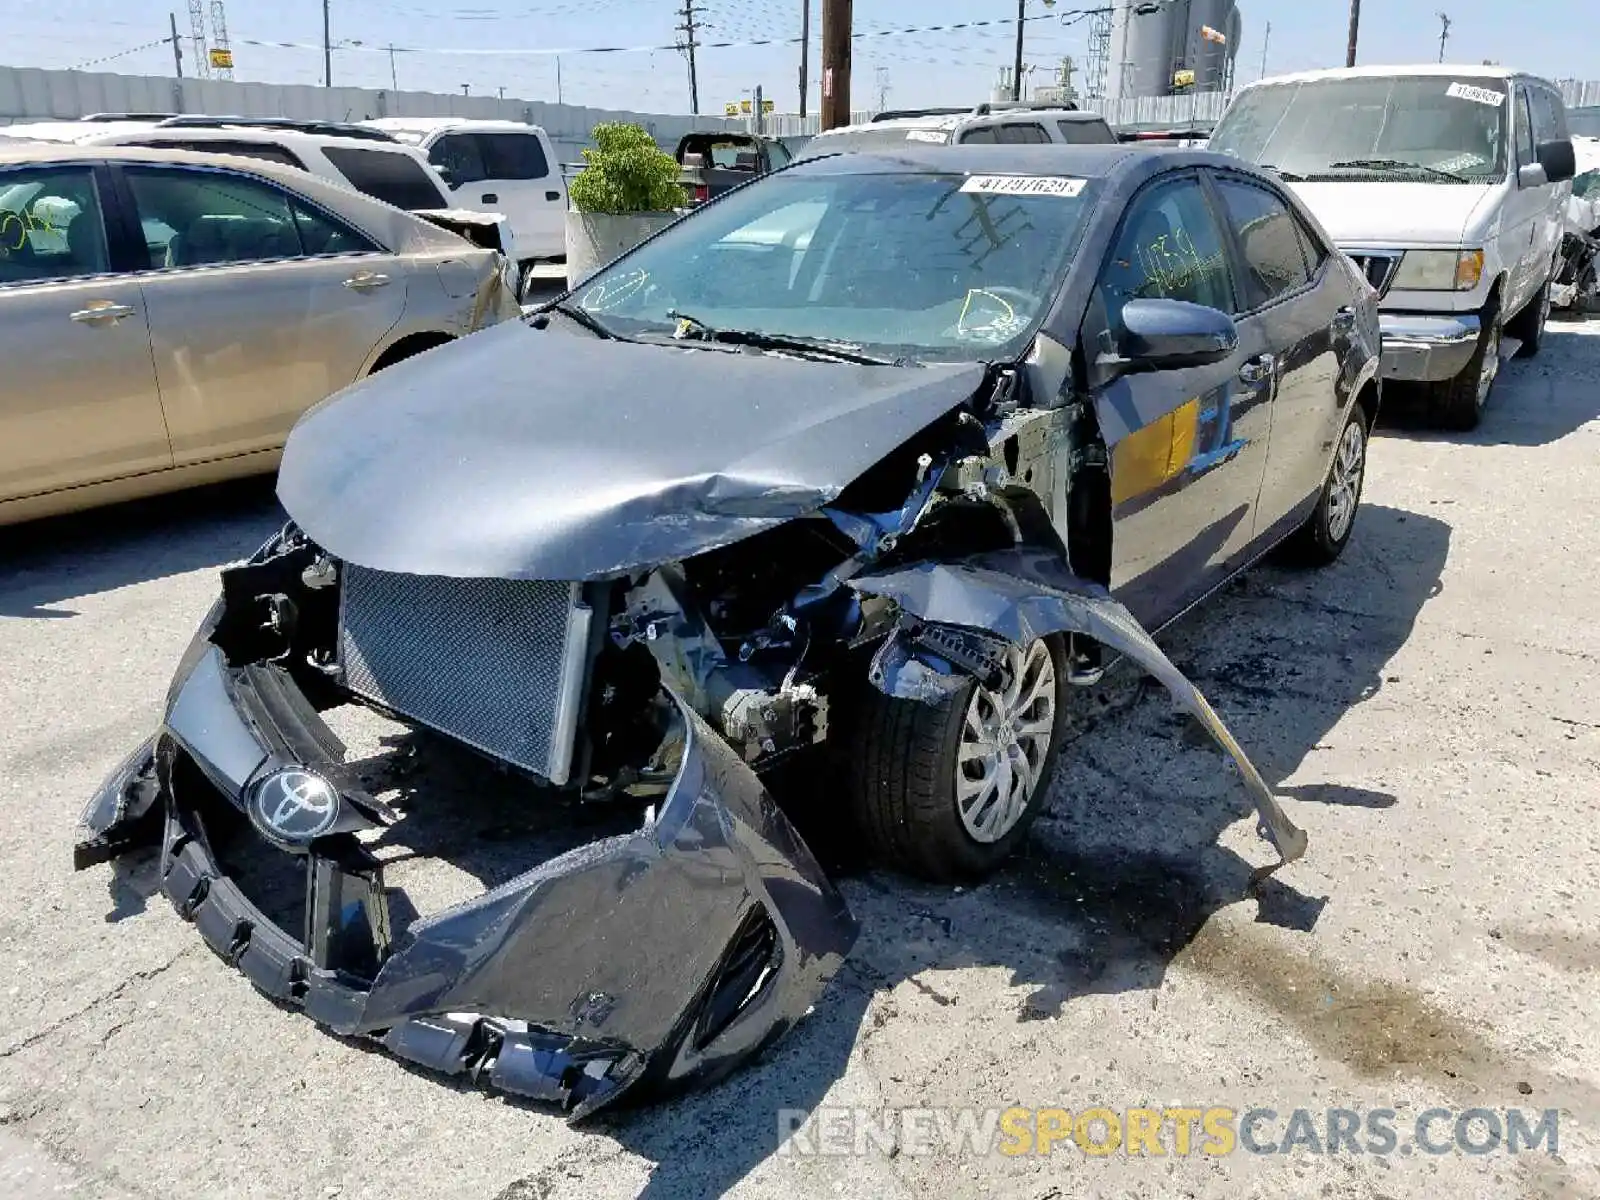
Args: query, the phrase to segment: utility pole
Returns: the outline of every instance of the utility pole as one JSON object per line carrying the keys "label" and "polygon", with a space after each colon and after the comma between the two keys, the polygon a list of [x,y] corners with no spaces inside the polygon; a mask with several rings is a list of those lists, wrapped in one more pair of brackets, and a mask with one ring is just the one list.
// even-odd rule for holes
{"label": "utility pole", "polygon": [[1018,0],[1018,9],[1016,23],[1015,58],[1011,97],[1013,101],[1021,101],[1024,49],[1024,33],[1027,0]]}
{"label": "utility pole", "polygon": [[822,0],[822,87],[821,126],[825,130],[847,125],[850,120],[851,59],[852,47],[852,0]]}
{"label": "utility pole", "polygon": [[1267,73],[1268,53],[1272,28],[1270,20],[1265,25],[1265,34],[1262,53],[1260,77],[1265,78]]}
{"label": "utility pole", "polygon": [[753,100],[754,120],[754,132],[760,136],[764,131],[764,97],[762,85],[758,85],[754,90]]}
{"label": "utility pole", "polygon": [[697,48],[694,4],[694,0],[684,0],[684,7],[678,13],[683,19],[683,24],[677,27],[684,35],[684,40],[678,47],[687,53],[692,115],[699,115],[698,91],[695,53]]}
{"label": "utility pole", "polygon": [[807,113],[807,107],[811,0],[801,0],[801,33],[799,79],[799,114],[803,119]]}
{"label": "utility pole", "polygon": [[1346,67],[1355,67],[1357,60],[1357,51],[1361,0],[1351,0],[1350,11]]}
{"label": "utility pole", "polygon": [[1440,10],[1437,14],[1441,21],[1442,27],[1440,41],[1439,62],[1443,63],[1445,59],[1446,45],[1448,39],[1450,27],[1452,23],[1451,18],[1444,12]]}
{"label": "utility pole", "polygon": [[396,47],[391,43],[388,47],[389,62],[391,69],[391,91],[398,91],[396,63]]}
{"label": "utility pole", "polygon": [[325,70],[324,86],[331,89],[331,53],[330,10],[330,0],[323,0],[322,8],[323,16],[323,31]]}
{"label": "utility pole", "polygon": [[562,73],[560,55],[555,56],[557,103],[559,104],[563,103],[562,78]]}
{"label": "utility pole", "polygon": [[173,48],[177,78],[181,80],[183,76],[182,52],[181,43],[178,32],[175,13],[169,12],[171,27],[171,40]]}

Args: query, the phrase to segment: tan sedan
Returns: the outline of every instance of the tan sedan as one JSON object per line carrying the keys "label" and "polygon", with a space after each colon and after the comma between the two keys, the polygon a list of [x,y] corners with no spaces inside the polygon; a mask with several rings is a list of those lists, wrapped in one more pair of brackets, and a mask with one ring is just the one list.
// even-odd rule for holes
{"label": "tan sedan", "polygon": [[289,429],[306,408],[376,370],[519,313],[503,257],[431,222],[296,170],[261,161],[174,151],[52,145],[0,147],[0,524],[275,468]]}

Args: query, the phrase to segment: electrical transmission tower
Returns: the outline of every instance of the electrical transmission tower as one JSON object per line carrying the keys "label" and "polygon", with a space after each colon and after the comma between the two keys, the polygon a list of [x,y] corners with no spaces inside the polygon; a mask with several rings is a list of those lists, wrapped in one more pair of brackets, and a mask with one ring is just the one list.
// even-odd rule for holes
{"label": "electrical transmission tower", "polygon": [[193,47],[194,73],[201,78],[209,78],[211,74],[207,49],[207,37],[204,4],[204,0],[189,0],[188,6]]}
{"label": "electrical transmission tower", "polygon": [[888,68],[884,66],[878,66],[875,71],[878,95],[877,111],[882,112],[888,109],[888,97],[891,89],[890,84],[890,76]]}
{"label": "electrical transmission tower", "polygon": [[[223,0],[212,0],[210,8],[212,35],[212,45],[216,50],[231,51],[226,25],[225,9]],[[217,68],[215,75],[221,79],[232,80],[234,76],[232,65]]]}
{"label": "electrical transmission tower", "polygon": [[684,40],[678,44],[678,49],[686,53],[687,58],[691,99],[691,112],[695,115],[699,114],[698,90],[695,55],[697,47],[694,0],[684,0],[684,7],[676,14],[683,18],[683,23],[676,28],[684,35]]}
{"label": "electrical transmission tower", "polygon": [[1107,8],[1092,14],[1088,35],[1087,60],[1085,74],[1086,96],[1091,99],[1105,99],[1113,29],[1114,10]]}

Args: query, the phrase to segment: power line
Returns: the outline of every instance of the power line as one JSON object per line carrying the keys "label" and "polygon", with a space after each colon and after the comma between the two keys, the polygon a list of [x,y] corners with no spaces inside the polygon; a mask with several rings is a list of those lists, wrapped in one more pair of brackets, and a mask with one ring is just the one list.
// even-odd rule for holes
{"label": "power line", "polygon": [[81,70],[87,67],[111,61],[152,48],[168,44],[171,39],[164,37],[107,55],[85,61],[68,68],[70,70]]}

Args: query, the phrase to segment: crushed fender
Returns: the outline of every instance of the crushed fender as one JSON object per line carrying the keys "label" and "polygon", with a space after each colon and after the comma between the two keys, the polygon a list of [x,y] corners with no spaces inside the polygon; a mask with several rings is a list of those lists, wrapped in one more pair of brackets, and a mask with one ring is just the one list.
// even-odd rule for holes
{"label": "crushed fender", "polygon": [[960,662],[959,649],[981,650],[985,634],[1022,646],[1048,634],[1081,633],[1136,662],[1166,687],[1177,706],[1194,717],[1237,765],[1259,816],[1259,830],[1280,854],[1280,862],[1253,872],[1251,886],[1305,853],[1308,838],[1284,813],[1267,784],[1201,692],[1181,673],[1133,616],[1104,588],[1074,576],[1056,554],[1028,547],[979,555],[957,563],[923,562],[883,572],[857,576],[848,582],[858,592],[887,599],[919,621],[950,628],[935,632],[936,642],[926,629],[898,629],[874,660],[873,683],[888,694],[936,703],[946,692],[939,679],[959,671],[979,675],[985,656],[976,653],[970,662]]}

